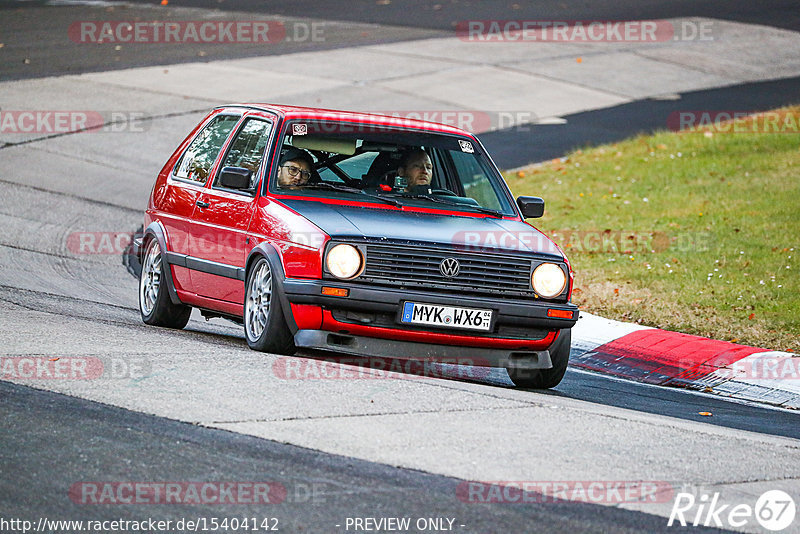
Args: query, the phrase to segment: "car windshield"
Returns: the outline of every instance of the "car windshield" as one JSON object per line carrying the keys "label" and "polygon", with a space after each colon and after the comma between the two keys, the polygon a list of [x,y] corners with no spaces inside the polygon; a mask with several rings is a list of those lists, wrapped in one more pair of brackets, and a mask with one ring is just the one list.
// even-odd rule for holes
{"label": "car windshield", "polygon": [[302,120],[289,122],[282,144],[278,165],[270,183],[271,191],[283,194],[336,198],[354,201],[377,202],[399,206],[411,206],[499,215],[515,215],[507,188],[480,146],[472,139],[453,135],[368,124]]}

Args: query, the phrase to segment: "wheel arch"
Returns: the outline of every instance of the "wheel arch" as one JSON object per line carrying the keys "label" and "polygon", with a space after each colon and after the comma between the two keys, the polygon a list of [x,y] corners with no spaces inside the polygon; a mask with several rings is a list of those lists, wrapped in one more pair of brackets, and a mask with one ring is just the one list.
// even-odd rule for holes
{"label": "wheel arch", "polygon": [[142,265],[144,264],[144,255],[148,244],[151,239],[155,239],[158,243],[162,254],[162,260],[169,268],[165,270],[170,274],[166,278],[166,283],[171,303],[178,305],[184,304],[179,298],[174,283],[171,267],[172,263],[169,260],[169,252],[166,246],[166,234],[162,225],[158,222],[154,221],[144,230],[142,238],[142,246],[140,249],[139,260]]}
{"label": "wheel arch", "polygon": [[252,249],[248,255],[245,267],[245,285],[247,282],[247,278],[252,267],[258,259],[263,258],[269,263],[275,283],[275,290],[278,296],[286,323],[293,335],[297,333],[299,329],[292,313],[290,303],[284,289],[284,285],[285,273],[280,255],[272,243],[264,241]]}

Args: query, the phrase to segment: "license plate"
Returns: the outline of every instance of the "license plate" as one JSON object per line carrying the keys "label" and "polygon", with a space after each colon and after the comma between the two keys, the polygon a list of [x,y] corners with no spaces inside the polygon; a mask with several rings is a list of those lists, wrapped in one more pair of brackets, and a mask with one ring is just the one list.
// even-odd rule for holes
{"label": "license plate", "polygon": [[469,308],[412,302],[404,302],[400,323],[475,330],[488,331],[492,328],[493,310]]}

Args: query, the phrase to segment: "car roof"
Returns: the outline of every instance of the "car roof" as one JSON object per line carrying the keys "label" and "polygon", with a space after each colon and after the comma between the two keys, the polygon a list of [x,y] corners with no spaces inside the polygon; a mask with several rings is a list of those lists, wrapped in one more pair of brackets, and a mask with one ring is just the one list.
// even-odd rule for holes
{"label": "car roof", "polygon": [[260,103],[243,103],[223,106],[217,108],[243,107],[273,112],[288,119],[320,119],[347,122],[356,122],[385,125],[395,125],[402,128],[409,128],[474,137],[470,132],[453,126],[417,119],[400,116],[394,116],[382,114],[318,108]]}

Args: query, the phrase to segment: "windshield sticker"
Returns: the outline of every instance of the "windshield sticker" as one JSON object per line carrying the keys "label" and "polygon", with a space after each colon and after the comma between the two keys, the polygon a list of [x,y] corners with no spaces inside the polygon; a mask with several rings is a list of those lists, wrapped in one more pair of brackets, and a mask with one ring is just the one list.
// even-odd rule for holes
{"label": "windshield sticker", "polygon": [[308,128],[306,123],[297,123],[292,125],[292,131],[293,135],[306,135],[308,131]]}
{"label": "windshield sticker", "polygon": [[471,143],[471,142],[463,140],[458,140],[459,144],[462,151],[462,152],[469,153],[474,153],[474,149]]}

